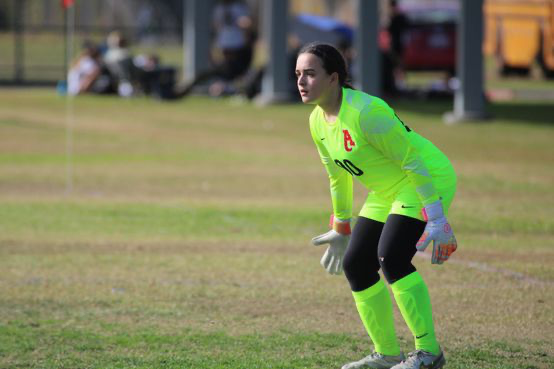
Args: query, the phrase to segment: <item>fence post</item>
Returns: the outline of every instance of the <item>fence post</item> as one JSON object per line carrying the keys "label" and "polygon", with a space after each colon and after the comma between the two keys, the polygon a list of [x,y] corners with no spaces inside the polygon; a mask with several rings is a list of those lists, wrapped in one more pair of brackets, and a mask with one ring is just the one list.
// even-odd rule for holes
{"label": "fence post", "polygon": [[461,122],[468,120],[484,120],[491,117],[486,113],[484,88],[482,44],[483,36],[483,0],[460,1],[460,17],[457,28],[457,59],[456,63],[457,73],[461,87],[455,92],[454,103],[454,111],[444,114],[444,120],[447,124],[451,124]]}
{"label": "fence post", "polygon": [[379,1],[356,0],[358,24],[355,35],[355,45],[357,53],[356,60],[356,76],[358,80],[356,83],[356,87],[365,92],[370,94],[379,96],[381,91],[380,76],[380,54],[378,46],[379,20]]}
{"label": "fence post", "polygon": [[206,0],[183,0],[184,18],[185,23],[183,28],[184,36],[184,68],[183,66],[185,80],[192,80],[201,72],[208,68],[210,64],[210,43],[211,19],[212,1]]}
{"label": "fence post", "polygon": [[14,77],[16,83],[22,83],[24,76],[24,44],[23,40],[24,24],[24,12],[25,0],[20,0],[13,2],[15,3],[14,8]]}
{"label": "fence post", "polygon": [[258,98],[257,102],[261,104],[272,104],[286,101],[289,99],[288,86],[289,82],[287,54],[288,7],[288,0],[265,0],[262,6],[262,20],[264,27],[263,34],[268,51],[268,58],[267,69],[262,82],[262,92]]}

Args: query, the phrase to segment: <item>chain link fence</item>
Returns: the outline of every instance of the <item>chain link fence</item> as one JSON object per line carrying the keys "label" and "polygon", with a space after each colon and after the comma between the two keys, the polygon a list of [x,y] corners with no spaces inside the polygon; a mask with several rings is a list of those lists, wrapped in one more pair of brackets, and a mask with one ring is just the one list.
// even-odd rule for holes
{"label": "chain link fence", "polygon": [[[64,79],[67,68],[66,52],[68,47],[66,37],[68,17],[61,5],[61,0],[0,0],[0,85],[53,85]],[[183,59],[183,21],[187,0],[75,0],[73,7],[75,13],[74,36],[71,49],[74,58],[79,54],[85,41],[92,41],[100,46],[105,45],[107,35],[114,30],[120,31],[129,43],[133,54],[153,54],[158,56],[162,64],[174,67],[180,75]],[[324,15],[334,15],[344,19],[352,19],[352,0],[289,0],[289,7],[291,14],[306,12]],[[250,6],[256,25],[263,0],[244,0]]]}
{"label": "chain link fence", "polygon": [[[0,0],[0,85],[23,85],[54,84],[65,77],[66,66],[66,30],[67,14],[62,7],[60,0]],[[104,44],[107,36],[112,30],[119,30],[130,43],[134,53],[145,53],[158,55],[163,63],[179,68],[182,63],[183,54],[182,41],[182,25],[185,0],[92,0],[81,1],[77,0],[74,5],[75,17],[73,56],[77,55],[86,39],[100,45]]]}

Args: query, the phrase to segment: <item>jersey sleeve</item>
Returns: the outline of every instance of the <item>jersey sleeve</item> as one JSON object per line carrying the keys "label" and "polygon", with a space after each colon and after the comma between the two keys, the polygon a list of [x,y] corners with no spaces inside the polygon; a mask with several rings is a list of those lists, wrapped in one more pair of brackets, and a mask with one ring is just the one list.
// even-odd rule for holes
{"label": "jersey sleeve", "polygon": [[353,192],[353,185],[352,176],[346,171],[340,168],[334,163],[327,150],[323,144],[321,138],[317,136],[312,121],[310,123],[310,129],[312,138],[316,146],[322,162],[328,174],[330,182],[330,190],[333,208],[334,217],[340,220],[349,220],[352,216]]}
{"label": "jersey sleeve", "polygon": [[429,171],[422,158],[418,149],[411,141],[409,137],[413,132],[401,122],[392,109],[380,106],[376,107],[368,106],[360,112],[360,128],[368,142],[371,145],[380,152],[387,158],[397,164],[405,173],[415,188],[421,201],[424,206],[439,200],[439,197],[432,182],[432,178]]}

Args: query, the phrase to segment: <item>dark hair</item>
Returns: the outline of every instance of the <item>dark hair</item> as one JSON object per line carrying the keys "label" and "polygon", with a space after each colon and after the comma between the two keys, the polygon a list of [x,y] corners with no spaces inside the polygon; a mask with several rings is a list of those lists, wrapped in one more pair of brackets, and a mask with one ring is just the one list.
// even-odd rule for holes
{"label": "dark hair", "polygon": [[322,62],[323,67],[328,74],[337,73],[339,78],[339,86],[354,89],[349,78],[347,64],[345,59],[341,52],[336,48],[333,45],[316,41],[308,44],[302,47],[299,52],[298,55],[305,53],[309,53],[318,57]]}

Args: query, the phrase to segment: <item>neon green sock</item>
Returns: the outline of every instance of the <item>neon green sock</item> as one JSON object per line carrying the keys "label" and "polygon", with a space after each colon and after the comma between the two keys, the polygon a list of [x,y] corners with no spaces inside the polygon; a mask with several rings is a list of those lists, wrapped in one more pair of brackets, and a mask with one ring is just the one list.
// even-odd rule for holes
{"label": "neon green sock", "polygon": [[436,355],[441,351],[435,335],[430,298],[427,287],[420,274],[416,271],[397,281],[391,285],[397,304],[402,315],[414,337],[416,349],[426,351]]}
{"label": "neon green sock", "polygon": [[360,292],[352,292],[359,313],[362,321],[375,347],[375,351],[384,355],[400,355],[400,349],[395,331],[391,297],[383,281],[379,280],[376,284]]}

